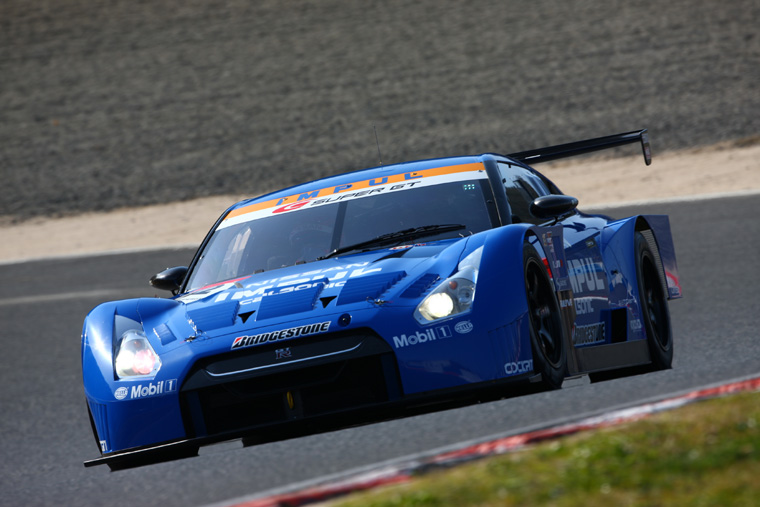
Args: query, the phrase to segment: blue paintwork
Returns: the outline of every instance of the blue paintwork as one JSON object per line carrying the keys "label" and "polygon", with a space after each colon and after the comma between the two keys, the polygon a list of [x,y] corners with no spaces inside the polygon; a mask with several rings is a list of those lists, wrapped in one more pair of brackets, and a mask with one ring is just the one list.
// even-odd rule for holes
{"label": "blue paintwork", "polygon": [[[405,396],[512,377],[525,379],[524,372],[509,371],[511,365],[532,360],[522,262],[523,245],[527,237],[554,268],[556,289],[572,292],[578,312],[575,326],[592,326],[609,318],[610,309],[627,308],[629,321],[641,320],[632,241],[637,221],[645,221],[654,232],[668,279],[670,297],[681,297],[674,251],[667,216],[632,217],[617,221],[577,212],[552,227],[517,224],[505,225],[464,238],[411,246],[402,252],[386,248],[263,272],[238,281],[238,288],[229,283],[185,294],[172,299],[139,299],[105,303],[92,310],[85,320],[82,337],[82,362],[84,386],[104,454],[186,438],[179,402],[179,390],[194,361],[230,351],[236,338],[308,325],[329,322],[329,331],[369,328],[385,340],[394,350]],[[409,296],[409,289],[424,276],[436,273],[441,280],[455,273],[459,262],[482,245],[483,251],[474,305],[466,314],[424,326],[413,319],[413,311],[426,293]],[[115,330],[133,322],[141,327],[163,364],[154,378],[134,380],[115,380],[113,361]],[[357,181],[464,163],[480,163],[482,157],[464,157],[400,164],[336,176],[238,203],[228,210],[330,186],[340,187]],[[385,274],[399,280],[387,291],[353,299],[347,290],[370,290]],[[639,326],[628,326],[627,341],[645,339],[644,330]],[[337,296],[325,309],[310,291],[319,291],[319,297]],[[577,345],[583,347],[610,344],[609,325],[603,342]],[[342,328],[338,322],[343,314],[351,314],[351,324]],[[237,315],[257,310],[245,323]],[[307,296],[298,300],[299,290]],[[556,248],[543,247],[551,242]]]}

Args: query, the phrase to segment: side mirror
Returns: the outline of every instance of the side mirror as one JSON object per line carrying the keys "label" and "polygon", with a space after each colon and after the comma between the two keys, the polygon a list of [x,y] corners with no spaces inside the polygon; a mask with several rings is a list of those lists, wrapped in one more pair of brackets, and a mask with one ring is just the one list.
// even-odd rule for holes
{"label": "side mirror", "polygon": [[574,210],[578,205],[578,200],[572,196],[552,194],[550,195],[540,196],[533,201],[530,206],[530,213],[534,216],[541,219],[557,219],[561,216]]}
{"label": "side mirror", "polygon": [[151,277],[149,284],[155,288],[162,290],[168,290],[175,294],[178,292],[188,271],[188,268],[184,266],[169,268]]}

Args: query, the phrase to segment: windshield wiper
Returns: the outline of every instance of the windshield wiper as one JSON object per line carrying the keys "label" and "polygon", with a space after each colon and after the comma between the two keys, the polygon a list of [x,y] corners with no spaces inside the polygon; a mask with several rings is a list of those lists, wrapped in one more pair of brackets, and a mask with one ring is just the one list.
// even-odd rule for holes
{"label": "windshield wiper", "polygon": [[389,244],[399,243],[403,241],[415,239],[438,234],[460,230],[467,226],[460,224],[445,224],[441,225],[430,225],[412,228],[390,233],[384,234],[368,240],[354,244],[340,247],[325,255],[315,260],[323,260],[334,256],[353,251],[364,250]]}

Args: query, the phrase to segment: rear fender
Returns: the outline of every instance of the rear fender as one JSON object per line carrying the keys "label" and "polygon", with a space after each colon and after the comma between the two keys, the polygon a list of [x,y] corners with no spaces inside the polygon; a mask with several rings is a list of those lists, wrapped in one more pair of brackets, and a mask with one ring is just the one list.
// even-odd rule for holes
{"label": "rear fender", "polygon": [[640,215],[636,221],[636,230],[641,231],[649,243],[655,256],[660,258],[659,273],[669,299],[677,299],[683,297],[678,272],[675,250],[668,215]]}
{"label": "rear fender", "polygon": [[603,232],[603,237],[605,264],[608,268],[616,270],[624,274],[628,280],[635,280],[634,236],[636,232],[641,232],[647,240],[652,251],[656,258],[662,284],[669,299],[681,298],[682,294],[673,242],[668,217],[664,215],[638,215],[611,223]]}

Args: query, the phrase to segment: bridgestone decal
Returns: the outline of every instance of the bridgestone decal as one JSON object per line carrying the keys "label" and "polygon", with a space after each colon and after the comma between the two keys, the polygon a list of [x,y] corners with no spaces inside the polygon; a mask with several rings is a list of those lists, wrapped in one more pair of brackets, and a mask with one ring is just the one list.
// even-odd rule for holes
{"label": "bridgestone decal", "polygon": [[328,331],[331,323],[329,320],[325,322],[318,323],[270,332],[251,336],[242,336],[235,338],[231,348],[233,350],[248,347],[265,343],[323,333]]}

